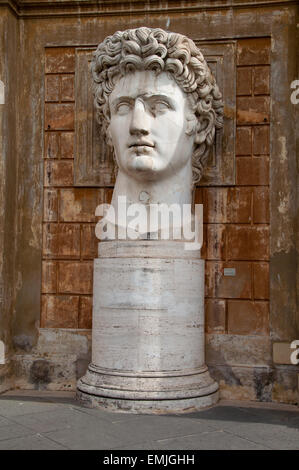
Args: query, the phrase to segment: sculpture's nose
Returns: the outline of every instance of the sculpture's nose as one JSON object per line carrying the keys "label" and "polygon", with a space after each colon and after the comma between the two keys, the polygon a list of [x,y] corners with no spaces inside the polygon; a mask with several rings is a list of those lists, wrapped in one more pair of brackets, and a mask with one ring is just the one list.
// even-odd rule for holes
{"label": "sculpture's nose", "polygon": [[136,99],[132,113],[130,127],[130,134],[133,135],[148,135],[149,133],[150,125],[148,113],[146,111],[145,105],[143,101],[140,99]]}

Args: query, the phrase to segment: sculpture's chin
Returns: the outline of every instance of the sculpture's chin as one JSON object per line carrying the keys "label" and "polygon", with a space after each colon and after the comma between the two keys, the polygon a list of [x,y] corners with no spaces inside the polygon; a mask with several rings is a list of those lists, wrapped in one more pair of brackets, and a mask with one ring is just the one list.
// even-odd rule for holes
{"label": "sculpture's chin", "polygon": [[152,156],[146,155],[138,155],[140,156],[135,156],[130,160],[129,165],[128,164],[130,170],[141,172],[149,172],[154,170],[154,160]]}

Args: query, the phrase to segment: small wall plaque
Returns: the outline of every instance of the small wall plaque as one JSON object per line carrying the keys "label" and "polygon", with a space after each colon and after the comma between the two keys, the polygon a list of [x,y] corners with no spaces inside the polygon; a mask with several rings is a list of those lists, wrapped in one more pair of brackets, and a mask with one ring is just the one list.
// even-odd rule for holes
{"label": "small wall plaque", "polygon": [[232,276],[230,277],[236,276],[236,269],[234,268],[224,268],[224,276]]}

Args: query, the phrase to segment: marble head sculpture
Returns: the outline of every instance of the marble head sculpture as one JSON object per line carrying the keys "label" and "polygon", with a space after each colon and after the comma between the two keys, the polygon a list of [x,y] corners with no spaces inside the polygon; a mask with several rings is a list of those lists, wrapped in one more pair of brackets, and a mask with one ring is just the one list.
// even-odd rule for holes
{"label": "marble head sculpture", "polygon": [[[192,187],[200,180],[217,127],[221,127],[223,110],[221,94],[202,54],[192,41],[179,34],[143,27],[113,34],[97,47],[92,66],[97,117],[113,148],[118,170],[111,204],[97,225],[96,234],[104,242],[99,243],[98,258],[94,260],[94,282],[92,348],[92,361],[85,375],[78,381],[78,398],[90,406],[144,413],[190,412],[216,403],[218,396],[218,385],[209,374],[204,357],[204,260],[200,259],[200,241],[194,236],[195,244],[184,242],[191,240],[184,228],[193,225],[197,227],[196,213],[187,219],[184,215],[184,207],[192,208]],[[163,211],[153,224],[155,209],[169,208],[168,217],[164,218]],[[128,209],[123,219],[123,208]],[[118,201],[125,199],[123,207]],[[135,219],[135,207],[139,213]]]}
{"label": "marble head sculpture", "polygon": [[190,182],[191,186],[199,182],[215,136],[215,130],[222,127],[223,108],[222,97],[214,78],[201,52],[192,40],[178,33],[168,32],[158,28],[141,27],[116,33],[106,38],[97,48],[92,65],[97,119],[107,137],[108,144],[113,145],[116,162],[119,168],[138,179],[158,179],[169,175],[171,171],[179,172],[180,168],[189,164]]}

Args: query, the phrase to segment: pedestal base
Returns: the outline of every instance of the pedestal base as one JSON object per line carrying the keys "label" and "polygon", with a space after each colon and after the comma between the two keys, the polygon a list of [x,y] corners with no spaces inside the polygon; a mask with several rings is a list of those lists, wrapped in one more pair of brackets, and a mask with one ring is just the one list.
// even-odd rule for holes
{"label": "pedestal base", "polygon": [[218,399],[218,384],[211,378],[204,360],[204,261],[200,259],[200,252],[184,250],[184,243],[171,241],[164,242],[156,241],[118,242],[101,242],[99,252],[99,258],[94,263],[94,292],[92,346],[92,361],[85,375],[78,382],[78,398],[85,406],[135,413],[183,413],[192,412],[215,404]]}
{"label": "pedestal base", "polygon": [[102,397],[82,392],[78,389],[76,397],[80,402],[83,405],[90,408],[99,408],[114,412],[123,412],[139,414],[180,414],[196,412],[214,405],[218,402],[219,396],[218,390],[208,395],[184,399],[162,400],[138,400],[134,399],[130,400]]}
{"label": "pedestal base", "polygon": [[218,385],[211,377],[206,366],[192,371],[180,371],[148,373],[148,375],[116,373],[112,373],[94,365],[90,364],[85,376],[78,381],[77,399],[84,405],[90,407],[105,408],[111,411],[120,411],[136,413],[186,413],[208,407],[216,403],[218,399]]}

